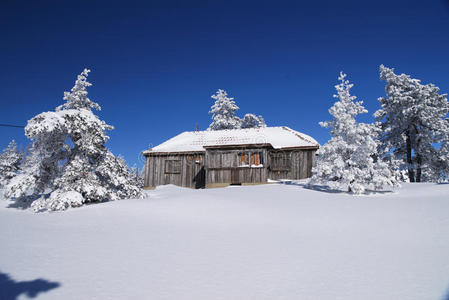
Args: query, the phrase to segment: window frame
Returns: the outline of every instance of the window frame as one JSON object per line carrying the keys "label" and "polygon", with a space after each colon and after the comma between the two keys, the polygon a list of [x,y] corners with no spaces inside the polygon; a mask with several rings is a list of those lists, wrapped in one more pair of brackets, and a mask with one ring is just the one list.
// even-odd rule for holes
{"label": "window frame", "polygon": [[255,151],[251,152],[251,167],[263,167],[263,152],[261,151]]}
{"label": "window frame", "polygon": [[[246,167],[251,168],[258,168],[263,167],[263,161],[264,163],[263,155],[263,151],[247,151],[243,152],[239,152],[237,156],[238,158],[238,167],[242,168]],[[245,157],[244,160],[241,158]]]}
{"label": "window frame", "polygon": [[250,166],[249,162],[250,158],[250,153],[246,152],[239,152],[237,156],[238,158],[238,167],[248,167]]}
{"label": "window frame", "polygon": [[181,161],[180,159],[166,159],[164,165],[164,174],[180,174],[182,170],[182,166]]}

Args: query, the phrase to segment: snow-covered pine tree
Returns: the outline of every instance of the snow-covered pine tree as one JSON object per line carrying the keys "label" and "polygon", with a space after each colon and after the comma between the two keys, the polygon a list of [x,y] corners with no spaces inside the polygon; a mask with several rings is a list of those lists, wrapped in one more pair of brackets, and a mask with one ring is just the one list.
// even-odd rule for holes
{"label": "snow-covered pine tree", "polygon": [[131,182],[128,167],[123,161],[117,158],[106,148],[105,144],[109,138],[106,134],[107,129],[112,131],[113,127],[102,121],[92,112],[92,108],[100,109],[99,105],[91,101],[87,96],[87,87],[92,86],[87,80],[89,70],[85,69],[78,77],[72,90],[64,93],[64,99],[66,103],[58,107],[55,112],[45,112],[38,115],[29,121],[25,129],[26,136],[34,141],[30,150],[31,160],[27,159],[26,166],[20,175],[8,185],[5,195],[18,201],[29,200],[36,211],[51,210],[59,210],[82,205],[86,203],[122,199],[142,196],[141,189]]}
{"label": "snow-covered pine tree", "polygon": [[137,186],[143,188],[144,184],[144,176],[143,171],[139,170],[139,169],[135,163],[133,166],[129,167],[130,180]]}
{"label": "snow-covered pine tree", "polygon": [[237,129],[241,127],[241,119],[236,116],[235,113],[239,108],[235,103],[234,98],[227,97],[227,92],[221,89],[219,89],[216,94],[212,95],[211,98],[215,99],[215,102],[211,109],[209,113],[212,114],[212,120],[213,120],[208,129],[209,130]]}
{"label": "snow-covered pine tree", "polygon": [[[436,169],[436,177],[437,177],[439,181],[443,181],[447,182],[449,179],[449,131],[448,129],[445,136],[440,148],[437,153],[439,153],[438,154],[437,158],[433,160],[433,164],[432,165],[434,169],[435,171]],[[449,129],[449,119],[446,119],[447,126]]]}
{"label": "snow-covered pine tree", "polygon": [[265,121],[263,117],[261,115],[257,116],[255,114],[247,113],[242,120],[241,128],[255,128],[266,127]]}
{"label": "snow-covered pine tree", "polygon": [[123,156],[119,155],[118,154],[117,159],[118,161],[127,168],[128,179],[132,184],[141,188],[143,188],[144,180],[143,174],[139,169],[135,163],[133,166],[129,166]]}
{"label": "snow-covered pine tree", "polygon": [[409,182],[432,181],[438,181],[447,168],[447,161],[444,156],[445,146],[439,150],[434,146],[442,143],[445,144],[448,138],[449,125],[446,120],[449,109],[449,104],[446,94],[439,94],[439,88],[432,84],[421,84],[420,80],[412,78],[405,74],[396,75],[393,69],[380,65],[380,78],[386,82],[386,97],[379,97],[381,108],[374,114],[382,130],[380,151],[389,155],[393,155],[395,159],[402,161],[402,165],[408,172]]}
{"label": "snow-covered pine tree", "polygon": [[22,159],[23,153],[18,151],[16,142],[13,140],[9,143],[8,147],[3,150],[3,153],[0,154],[0,188],[4,187],[18,173],[20,164]]}
{"label": "snow-covered pine tree", "polygon": [[362,113],[367,113],[362,101],[355,102],[356,97],[350,95],[350,90],[353,85],[346,79],[346,75],[341,72],[339,77],[340,83],[335,86],[337,94],[333,96],[339,100],[329,109],[329,113],[333,116],[333,121],[319,122],[322,127],[330,128],[331,139],[322,147],[318,151],[318,156],[316,161],[316,165],[312,170],[313,175],[310,181],[310,185],[324,185],[328,186],[332,189],[347,191],[357,194],[363,193],[367,190],[381,190],[388,186],[392,186],[397,184],[395,179],[390,172],[386,163],[376,159],[376,152],[378,145],[375,138],[376,134],[376,127],[370,124],[360,123],[356,122],[356,117]]}
{"label": "snow-covered pine tree", "polygon": [[[18,175],[14,177],[6,187],[5,192],[5,198],[10,199],[15,201],[18,207],[27,208],[31,206],[35,211],[46,210],[61,210],[67,208],[68,205],[51,207],[51,204],[60,203],[55,197],[57,193],[50,193],[56,189],[55,180],[61,173],[62,164],[58,165],[62,156],[52,155],[51,152],[56,148],[49,138],[47,145],[42,137],[42,140],[35,140],[28,148],[26,154],[20,167],[20,171]],[[78,201],[80,206],[83,202],[82,199]],[[47,201],[49,195],[53,198]],[[75,200],[71,199],[73,207]],[[53,138],[57,139],[57,133]],[[45,207],[43,203],[49,204]],[[39,202],[42,205],[38,207]]]}

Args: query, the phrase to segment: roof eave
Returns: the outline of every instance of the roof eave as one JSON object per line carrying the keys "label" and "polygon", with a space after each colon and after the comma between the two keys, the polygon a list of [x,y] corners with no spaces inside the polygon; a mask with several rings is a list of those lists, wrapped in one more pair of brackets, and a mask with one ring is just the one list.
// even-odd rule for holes
{"label": "roof eave", "polygon": [[275,148],[271,146],[273,145],[269,144],[255,144],[233,145],[222,145],[208,146],[204,146],[204,150],[186,151],[154,151],[148,150],[141,152],[145,156],[168,155],[179,155],[196,154],[200,154],[204,153],[208,149],[230,149],[253,148],[269,148],[280,151],[285,150],[315,150],[319,149],[320,145],[306,146],[297,146],[289,147]]}
{"label": "roof eave", "polygon": [[197,154],[201,154],[205,153],[205,150],[198,150],[196,151],[171,151],[173,152],[167,151],[146,151],[142,152],[143,155],[147,157],[149,156],[166,155],[178,155]]}
{"label": "roof eave", "polygon": [[275,150],[315,150],[319,149],[320,146],[318,145],[314,145],[312,146],[297,146],[289,147],[275,148]]}
{"label": "roof eave", "polygon": [[240,148],[264,148],[271,147],[273,146],[269,143],[265,143],[261,144],[243,144],[225,145],[220,145],[202,146],[206,149],[226,149],[233,148],[231,149]]}

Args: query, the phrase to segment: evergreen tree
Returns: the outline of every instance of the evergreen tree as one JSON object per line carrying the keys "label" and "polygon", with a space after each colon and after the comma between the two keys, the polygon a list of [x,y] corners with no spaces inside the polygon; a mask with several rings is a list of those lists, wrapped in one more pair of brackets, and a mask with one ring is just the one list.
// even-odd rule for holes
{"label": "evergreen tree", "polygon": [[37,143],[32,143],[28,148],[21,164],[19,173],[14,177],[13,177],[5,188],[5,198],[10,198],[22,203],[22,206],[29,206],[30,204],[28,201],[36,199],[39,194],[44,192],[47,188],[46,184],[49,176],[48,171],[54,170],[49,166],[43,167],[45,162],[44,156],[40,153],[44,150],[37,147]]}
{"label": "evergreen tree", "polygon": [[242,120],[241,128],[255,128],[266,127],[265,121],[263,117],[261,115],[257,116],[253,114],[249,113],[247,114],[246,114]]}
{"label": "evergreen tree", "polygon": [[[434,169],[437,170],[437,175],[439,180],[442,181],[448,181],[449,179],[449,131],[448,131],[441,146],[441,147],[438,152],[439,152],[438,158],[434,161]],[[449,126],[449,119],[446,119],[447,123],[448,128]]]}
{"label": "evergreen tree", "polygon": [[337,94],[333,96],[339,100],[329,109],[329,113],[333,116],[333,121],[320,122],[321,127],[330,128],[331,139],[325,145],[319,149],[316,164],[312,171],[313,175],[310,181],[310,185],[326,185],[333,189],[348,191],[357,194],[364,193],[366,189],[379,190],[383,189],[387,186],[392,186],[396,184],[396,181],[390,172],[386,163],[376,159],[376,152],[378,144],[375,138],[376,134],[376,127],[370,124],[360,123],[356,122],[356,117],[362,113],[367,113],[362,101],[355,102],[356,97],[350,95],[350,90],[353,85],[346,79],[346,74],[340,73],[340,84],[335,86]]}
{"label": "evergreen tree", "polygon": [[212,122],[207,130],[218,130],[233,129],[237,129],[241,127],[241,120],[234,114],[239,108],[235,103],[234,98],[227,97],[227,92],[223,90],[219,89],[216,94],[211,96],[211,97],[216,100],[209,113],[212,114]]}
{"label": "evergreen tree", "polygon": [[13,140],[9,143],[8,147],[3,150],[3,153],[0,154],[0,187],[3,187],[18,173],[23,154],[18,151],[16,142]]}
{"label": "evergreen tree", "polygon": [[[414,79],[405,74],[397,75],[394,70],[380,65],[380,78],[386,82],[386,97],[379,98],[381,108],[374,114],[382,131],[380,151],[389,155],[393,155],[395,159],[402,162],[401,166],[408,171],[409,182],[438,181],[447,168],[447,160],[444,153],[447,143],[449,127],[446,117],[449,111],[449,104],[446,94],[439,94],[439,88],[432,84],[422,84],[419,79]],[[439,144],[444,144],[440,149],[435,148]]]}
{"label": "evergreen tree", "polygon": [[[81,205],[86,203],[122,199],[142,196],[141,189],[131,182],[128,167],[123,161],[115,157],[105,146],[108,138],[106,131],[114,128],[102,121],[92,112],[92,108],[100,110],[100,106],[90,100],[87,96],[87,87],[92,85],[86,80],[89,70],[85,69],[78,77],[72,90],[64,93],[65,103],[57,108],[55,112],[45,112],[36,116],[29,121],[25,129],[26,136],[33,141],[30,153],[32,160],[28,160],[22,174],[9,184],[5,195],[18,201],[28,200],[32,202],[31,206],[37,211],[48,210],[60,210]],[[50,194],[45,193],[50,190]]]}
{"label": "evergreen tree", "polygon": [[138,168],[136,164],[132,165],[134,166],[129,167],[130,180],[137,186],[143,188],[144,184],[144,172]]}

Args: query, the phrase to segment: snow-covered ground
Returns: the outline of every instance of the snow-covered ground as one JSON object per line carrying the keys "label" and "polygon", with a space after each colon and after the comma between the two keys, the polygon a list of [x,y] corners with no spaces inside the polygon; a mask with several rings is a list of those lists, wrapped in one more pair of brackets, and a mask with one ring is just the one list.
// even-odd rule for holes
{"label": "snow-covered ground", "polygon": [[269,185],[201,190],[184,189],[172,186],[164,186],[150,192],[148,199],[118,201],[88,206],[63,212],[38,214],[7,207],[9,203],[1,200],[0,209],[0,299],[15,299],[15,294],[26,299],[26,294],[42,299],[299,299],[449,299],[449,185],[423,184],[405,184],[398,192],[365,196],[357,196],[308,190],[297,184],[271,184]]}

